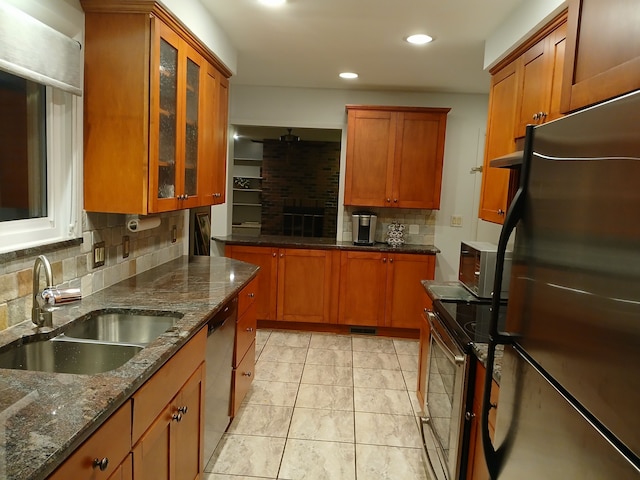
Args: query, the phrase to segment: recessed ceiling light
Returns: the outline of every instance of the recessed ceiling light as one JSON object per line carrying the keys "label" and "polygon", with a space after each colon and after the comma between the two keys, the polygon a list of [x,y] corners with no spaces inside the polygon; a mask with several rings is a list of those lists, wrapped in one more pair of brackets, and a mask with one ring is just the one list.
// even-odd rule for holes
{"label": "recessed ceiling light", "polygon": [[353,79],[358,78],[358,74],[357,73],[349,72],[343,72],[339,74],[340,77],[346,79]]}
{"label": "recessed ceiling light", "polygon": [[260,2],[261,3],[268,6],[280,6],[285,4],[286,2],[286,0],[259,0]]}
{"label": "recessed ceiling light", "polygon": [[430,36],[425,34],[417,34],[409,36],[406,39],[407,42],[412,44],[421,45],[431,42],[434,39]]}

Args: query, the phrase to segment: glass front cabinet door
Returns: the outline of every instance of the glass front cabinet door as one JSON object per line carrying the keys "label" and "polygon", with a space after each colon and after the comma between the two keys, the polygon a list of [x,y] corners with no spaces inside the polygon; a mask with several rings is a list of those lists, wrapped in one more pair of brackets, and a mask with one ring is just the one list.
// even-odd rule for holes
{"label": "glass front cabinet door", "polygon": [[153,211],[167,211],[198,206],[201,200],[198,185],[198,176],[201,165],[200,131],[201,91],[204,61],[202,57],[173,31],[157,19],[153,24],[155,46],[152,63],[150,100],[151,106],[149,145],[150,149],[150,202]]}

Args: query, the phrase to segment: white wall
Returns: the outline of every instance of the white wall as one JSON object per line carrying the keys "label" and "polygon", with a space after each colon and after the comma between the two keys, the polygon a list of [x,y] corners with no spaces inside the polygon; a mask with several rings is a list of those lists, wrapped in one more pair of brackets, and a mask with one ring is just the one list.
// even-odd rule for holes
{"label": "white wall", "polygon": [[[436,278],[442,280],[454,280],[457,276],[460,240],[476,239],[478,222],[477,218],[480,175],[470,173],[471,168],[482,164],[488,100],[487,95],[478,95],[318,89],[240,86],[232,84],[231,91],[229,121],[231,125],[252,125],[342,129],[341,182],[338,203],[342,204],[344,197],[344,169],[346,137],[346,104],[367,104],[436,107],[451,107],[447,122],[441,207],[437,214],[435,245],[443,252],[437,256]],[[449,226],[452,214],[463,215],[463,228]],[[338,228],[342,228],[342,209],[339,209]],[[213,222],[223,221],[214,214]],[[340,230],[337,238],[341,238]]]}
{"label": "white wall", "polygon": [[485,43],[484,69],[489,69],[505,57],[521,43],[528,38],[562,11],[566,6],[568,0],[529,0],[522,3],[490,36]]}
{"label": "white wall", "polygon": [[230,41],[227,35],[216,22],[211,14],[199,0],[162,0],[163,4],[179,19],[235,74],[237,71],[237,51]]}

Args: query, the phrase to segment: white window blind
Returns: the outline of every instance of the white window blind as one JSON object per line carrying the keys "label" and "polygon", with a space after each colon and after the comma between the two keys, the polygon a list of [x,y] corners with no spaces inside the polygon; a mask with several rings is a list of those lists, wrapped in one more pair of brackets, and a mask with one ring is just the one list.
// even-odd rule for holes
{"label": "white window blind", "polygon": [[0,69],[21,77],[66,91],[76,95],[82,95],[82,56],[79,43],[12,6],[0,1]]}

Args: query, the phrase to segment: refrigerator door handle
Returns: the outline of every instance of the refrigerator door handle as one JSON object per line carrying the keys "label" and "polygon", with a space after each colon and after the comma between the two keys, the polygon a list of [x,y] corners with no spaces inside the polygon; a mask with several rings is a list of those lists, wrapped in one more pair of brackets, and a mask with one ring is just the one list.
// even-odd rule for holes
{"label": "refrigerator door handle", "polygon": [[529,170],[531,161],[534,125],[527,126],[520,180],[520,185],[508,210],[501,232],[497,250],[492,302],[492,310],[489,329],[490,337],[486,364],[487,372],[484,383],[482,409],[480,424],[484,456],[491,479],[496,479],[501,469],[502,459],[500,449],[496,450],[490,438],[488,422],[489,412],[491,408],[490,395],[491,391],[492,375],[495,359],[495,350],[497,345],[511,343],[512,338],[507,334],[498,332],[498,322],[500,306],[500,293],[502,289],[503,267],[507,245],[511,235],[523,215],[528,185]]}

